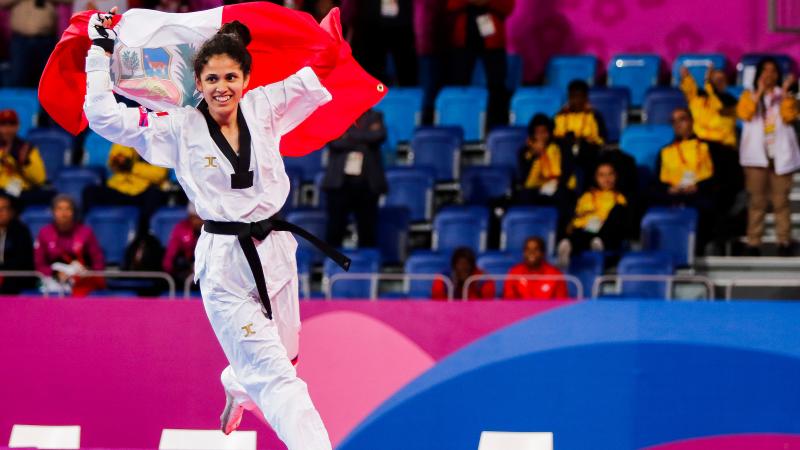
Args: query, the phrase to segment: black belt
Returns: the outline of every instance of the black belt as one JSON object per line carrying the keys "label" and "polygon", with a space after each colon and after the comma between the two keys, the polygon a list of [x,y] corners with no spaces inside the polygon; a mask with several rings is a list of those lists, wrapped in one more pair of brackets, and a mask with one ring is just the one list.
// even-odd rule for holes
{"label": "black belt", "polygon": [[254,277],[261,302],[265,308],[267,317],[272,320],[272,312],[263,269],[254,243],[252,238],[262,241],[273,231],[288,231],[303,237],[335,262],[346,272],[349,268],[352,260],[303,228],[279,218],[272,217],[261,221],[252,223],[236,222],[204,221],[204,228],[207,233],[226,235],[236,235]]}

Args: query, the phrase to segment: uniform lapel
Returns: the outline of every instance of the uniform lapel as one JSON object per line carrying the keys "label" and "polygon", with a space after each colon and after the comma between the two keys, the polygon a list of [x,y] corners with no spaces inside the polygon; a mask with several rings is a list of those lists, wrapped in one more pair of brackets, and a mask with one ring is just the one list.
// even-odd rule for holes
{"label": "uniform lapel", "polygon": [[245,189],[253,186],[253,171],[249,170],[251,155],[251,136],[240,106],[237,110],[237,122],[239,129],[239,155],[236,154],[222,133],[219,126],[209,113],[207,104],[204,99],[198,107],[205,119],[212,139],[216,145],[230,163],[235,172],[231,176],[231,189]]}

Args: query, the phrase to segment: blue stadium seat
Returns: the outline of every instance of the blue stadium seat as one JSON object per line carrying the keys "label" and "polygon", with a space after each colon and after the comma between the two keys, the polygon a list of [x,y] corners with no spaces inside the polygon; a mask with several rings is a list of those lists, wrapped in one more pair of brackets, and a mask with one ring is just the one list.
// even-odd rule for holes
{"label": "blue stadium seat", "polygon": [[57,192],[70,195],[80,208],[83,190],[88,186],[92,185],[96,186],[102,183],[101,177],[94,171],[89,169],[78,167],[62,169],[53,184]]}
{"label": "blue stadium seat", "polygon": [[423,90],[419,88],[407,88],[393,87],[374,108],[383,113],[384,123],[387,129],[387,139],[384,144],[384,149],[395,150],[399,142],[408,142],[412,139],[415,128],[421,124],[421,117],[423,98]]}
{"label": "blue stadium seat", "polygon": [[93,230],[104,253],[107,265],[122,264],[127,244],[135,237],[139,213],[138,208],[129,206],[99,206],[91,209],[86,218],[86,224]]}
{"label": "blue stadium seat", "polygon": [[[593,286],[595,279],[603,274],[605,256],[603,252],[586,251],[571,258],[568,273],[578,278],[582,284],[583,290],[583,295],[586,299],[591,296]],[[573,283],[568,283],[568,289],[571,297],[576,297],[575,287]]]}
{"label": "blue stadium seat", "polygon": [[166,247],[171,233],[175,225],[188,217],[187,207],[183,206],[175,206],[171,207],[163,207],[157,210],[152,216],[149,223],[150,231],[160,241],[162,245]]}
{"label": "blue stadium seat", "polygon": [[674,140],[674,133],[672,127],[668,125],[640,125],[630,125],[623,131],[620,143],[620,148],[627,153],[633,156],[639,166],[644,166],[650,170],[654,169],[656,161],[661,149],[670,143]]}
{"label": "blue stadium seat", "polygon": [[37,91],[36,89],[18,88],[0,88],[0,109],[12,109],[16,111],[19,119],[19,127],[18,136],[26,136],[31,129],[37,126],[40,108]]}
{"label": "blue stadium seat", "polygon": [[486,208],[478,206],[450,206],[439,211],[434,218],[433,226],[432,249],[449,255],[455,249],[462,246],[471,248],[477,254],[486,248],[486,236],[488,225],[489,212]]}
{"label": "blue stadium seat", "polygon": [[[372,298],[373,291],[377,295],[377,285],[369,280],[362,280],[346,280],[338,281],[331,286],[331,298],[336,299],[363,299],[367,300]],[[344,254],[351,258],[351,265],[348,273],[379,273],[381,261],[379,252],[375,249],[360,249],[356,250],[343,250]],[[337,274],[345,273],[335,262],[330,259],[326,259],[324,263],[323,273],[326,281],[329,282],[331,277]]]}
{"label": "blue stadium seat", "polygon": [[648,209],[641,222],[641,234],[643,250],[655,250],[665,252],[672,256],[673,263],[676,267],[693,265],[698,217],[697,211],[692,208],[676,208],[656,207]]}
{"label": "blue stadium seat", "polygon": [[[476,266],[487,274],[494,275],[506,275],[512,266],[517,264],[522,260],[515,254],[502,251],[487,251],[477,257]],[[495,279],[495,293],[498,298],[502,297],[504,283],[502,279]]]}
{"label": "blue stadium seat", "polygon": [[327,149],[321,149],[300,157],[283,157],[284,166],[286,169],[299,170],[302,174],[302,182],[313,182],[314,178],[325,166],[324,162],[326,158],[325,152],[327,152]]}
{"label": "blue stadium seat", "polygon": [[775,59],[780,66],[782,74],[785,76],[787,73],[794,72],[795,66],[795,62],[791,56],[786,54],[752,53],[743,55],[736,67],[737,71],[737,84],[747,89],[751,89],[754,81],[756,68],[757,64],[765,57],[771,57]]}
{"label": "blue stadium seat", "polygon": [[[618,275],[673,275],[674,269],[671,255],[662,252],[643,251],[639,252],[631,252],[624,254],[618,265]],[[619,296],[625,298],[666,298],[667,294],[666,289],[668,284],[664,281],[622,281]]]}
{"label": "blue stadium seat", "polygon": [[678,88],[660,87],[655,87],[648,90],[644,98],[642,119],[645,124],[658,124],[671,125],[672,112],[679,107],[683,108],[687,107],[685,95]]}
{"label": "blue stadium seat", "polygon": [[464,203],[469,204],[486,205],[492,199],[510,196],[512,188],[513,170],[506,167],[471,166],[463,169],[460,179],[461,193]]}
{"label": "blue stadium seat", "polygon": [[731,85],[733,86],[728,86],[728,88],[727,92],[738,100],[744,90],[745,89],[741,86],[737,85]]}
{"label": "blue stadium seat", "polygon": [[36,239],[41,229],[46,225],[52,223],[52,209],[48,206],[28,206],[20,215],[20,219],[29,229],[34,240]]}
{"label": "blue stadium seat", "polygon": [[110,173],[108,166],[108,158],[113,144],[109,141],[92,131],[88,130],[83,146],[84,150],[83,159],[83,165],[94,167],[103,168],[103,172],[107,175]]}
{"label": "blue stadium seat", "polygon": [[52,181],[56,179],[59,173],[70,158],[73,142],[73,137],[68,132],[56,127],[50,127],[48,128],[34,128],[29,131],[27,138],[39,151],[45,166],[47,178]]}
{"label": "blue stadium seat", "polygon": [[554,116],[564,105],[566,90],[553,86],[542,86],[540,87],[521,87],[515,91],[511,99],[510,106],[510,124],[518,126],[522,126],[526,127],[534,115],[538,113],[543,113],[550,117]]}
{"label": "blue stadium seat", "polygon": [[[327,219],[327,215],[324,211],[315,209],[298,209],[291,212],[286,215],[286,220],[308,230],[312,234],[324,240],[326,235]],[[298,249],[304,249],[312,252],[312,261],[315,263],[321,262],[325,255],[310,243],[297,235],[296,239],[298,243]]]}
{"label": "blue stadium seat", "polygon": [[492,130],[488,135],[486,144],[487,148],[487,161],[489,166],[498,167],[504,167],[512,169],[516,172],[518,165],[518,155],[520,148],[524,146],[527,139],[527,131],[526,127],[499,127]]}
{"label": "blue stadium seat", "polygon": [[302,184],[303,171],[297,167],[285,167],[285,170],[290,183],[290,192],[281,211],[285,214],[296,208],[300,205]]}
{"label": "blue stadium seat", "polygon": [[572,80],[579,79],[586,81],[590,86],[594,84],[598,61],[596,57],[591,55],[564,55],[560,56],[555,56],[550,59],[547,65],[545,78],[547,84],[554,87],[565,97],[568,85]]}
{"label": "blue stadium seat", "polygon": [[706,73],[709,67],[712,66],[716,69],[726,69],[726,59],[724,54],[718,53],[710,53],[706,54],[681,54],[674,60],[672,68],[672,86],[680,86],[680,70],[682,66],[686,66],[699,87],[704,86]]}
{"label": "blue stadium seat", "polygon": [[608,86],[618,86],[630,88],[632,105],[636,107],[640,106],[643,102],[646,91],[650,88],[658,84],[658,79],[660,67],[660,59],[658,55],[648,54],[625,54],[618,55],[611,59],[608,64]]}
{"label": "blue stadium seat", "polygon": [[403,206],[409,208],[411,221],[430,221],[432,217],[434,182],[433,171],[423,168],[396,167],[386,170],[386,176],[389,189],[384,199],[384,206]]}
{"label": "blue stadium seat", "polygon": [[381,254],[381,258],[384,264],[395,264],[400,263],[405,260],[408,241],[408,229],[410,221],[410,216],[409,209],[404,206],[384,206],[379,209],[377,234],[378,248]]}
{"label": "blue stadium seat", "polygon": [[[450,255],[443,253],[431,251],[416,251],[410,255],[405,264],[404,268],[404,272],[411,275],[420,274],[448,274],[450,271]],[[433,280],[410,280],[407,285],[406,291],[408,299],[430,299]]]}
{"label": "blue stadium seat", "polygon": [[448,181],[458,179],[460,164],[460,150],[463,138],[460,127],[442,126],[438,127],[424,127],[417,129],[412,140],[411,147],[413,154],[413,167],[429,167],[434,169],[436,181]]}
{"label": "blue stadium seat", "polygon": [[622,131],[627,126],[628,116],[628,110],[630,106],[630,93],[628,89],[624,87],[611,87],[607,88],[592,88],[589,93],[589,100],[592,106],[601,116],[604,122],[606,131],[606,141],[610,143],[615,143],[619,141]]}
{"label": "blue stadium seat", "polygon": [[516,254],[522,253],[525,240],[531,237],[537,236],[543,239],[547,245],[546,255],[554,255],[558,215],[557,209],[552,207],[521,206],[509,208],[503,217],[501,223],[500,249]]}
{"label": "blue stadium seat", "polygon": [[477,141],[483,139],[486,117],[486,111],[488,98],[487,89],[478,87],[456,87],[451,86],[442,88],[435,101],[435,124],[446,126],[461,126],[466,141]]}

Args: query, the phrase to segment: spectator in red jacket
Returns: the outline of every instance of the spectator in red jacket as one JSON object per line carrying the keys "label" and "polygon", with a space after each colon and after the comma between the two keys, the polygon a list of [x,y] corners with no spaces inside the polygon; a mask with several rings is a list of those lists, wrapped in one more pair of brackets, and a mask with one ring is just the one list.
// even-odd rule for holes
{"label": "spectator in red jacket", "polygon": [[[455,299],[462,300],[470,300],[491,299],[495,298],[495,289],[493,280],[476,280],[469,285],[469,291],[466,299],[463,296],[463,289],[465,281],[471,276],[485,274],[476,266],[476,259],[475,255],[471,249],[465,247],[461,247],[454,250],[451,259],[451,271],[448,278],[453,282],[454,290],[453,295]],[[440,278],[433,281],[432,290],[432,299],[437,300],[448,300],[446,285]]]}
{"label": "spectator in red jacket", "polygon": [[162,264],[164,270],[173,276],[178,286],[182,286],[188,276],[192,276],[194,264],[194,250],[202,228],[203,222],[196,212],[194,206],[190,203],[188,207],[188,217],[175,225],[170,235],[167,245]]}
{"label": "spectator in red jacket", "polygon": [[505,28],[506,18],[513,12],[514,0],[447,0],[447,8],[446,23],[450,38],[450,58],[448,84],[469,86],[476,61],[479,57],[484,65],[489,96],[487,111],[487,123],[489,127],[507,123],[508,109],[508,91],[506,87],[507,70]]}
{"label": "spectator in red jacket", "polygon": [[[568,295],[566,280],[562,279],[510,279],[505,281],[503,299],[539,300],[556,299],[566,299]],[[545,243],[540,237],[531,237],[526,240],[523,251],[524,261],[514,266],[509,270],[508,275],[532,275],[563,276],[562,272],[545,261]]]}
{"label": "spectator in red jacket", "polygon": [[[40,231],[34,245],[34,257],[36,270],[47,276],[51,276],[63,285],[70,284],[73,296],[83,296],[95,289],[101,288],[105,285],[102,279],[78,276],[81,272],[87,270],[100,271],[104,270],[104,258],[102,250],[91,228],[77,221],[75,216],[76,206],[72,198],[64,194],[59,194],[52,201],[53,223],[44,226]],[[59,269],[52,268],[55,263],[62,263],[55,266]]]}

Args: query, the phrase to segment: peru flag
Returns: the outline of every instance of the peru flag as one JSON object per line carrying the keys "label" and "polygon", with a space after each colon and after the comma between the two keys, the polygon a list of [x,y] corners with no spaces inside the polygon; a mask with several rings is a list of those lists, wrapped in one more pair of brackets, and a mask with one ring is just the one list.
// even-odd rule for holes
{"label": "peru flag", "polygon": [[[306,66],[312,67],[332,96],[333,100],[315,111],[306,121],[281,139],[281,153],[286,156],[300,156],[320,148],[343,133],[363,112],[377,103],[386,93],[385,86],[365,72],[352,57],[349,45],[342,37],[339,10],[335,9],[318,25],[310,15],[265,2],[239,4],[191,13],[166,13],[153,10],[133,9],[113,19],[119,24],[117,41],[111,64],[111,74],[115,92],[153,110],[161,110],[199,103],[200,94],[196,91],[192,60],[202,43],[217,32],[221,24],[238,20],[249,27],[253,39],[247,47],[253,57],[250,88],[280,81]],[[76,134],[86,128],[87,122],[82,112],[86,80],[84,65],[86,54],[91,44],[86,31],[89,17],[96,11],[87,11],[75,15],[49,59],[39,86],[40,102],[53,119],[71,133]]]}

